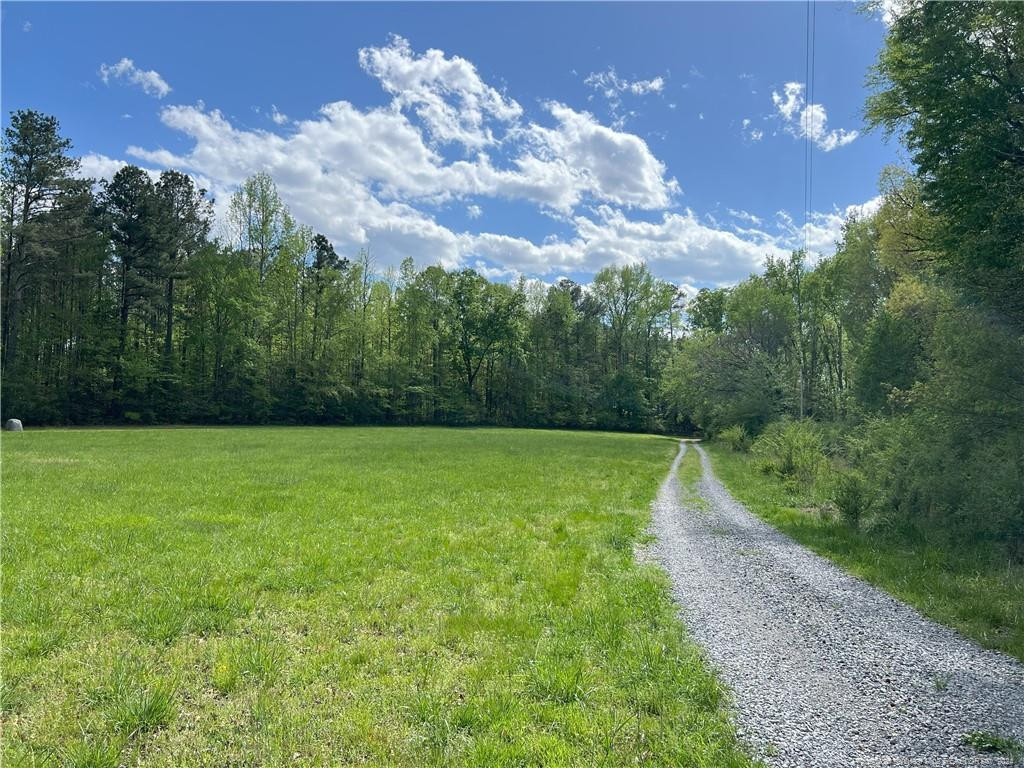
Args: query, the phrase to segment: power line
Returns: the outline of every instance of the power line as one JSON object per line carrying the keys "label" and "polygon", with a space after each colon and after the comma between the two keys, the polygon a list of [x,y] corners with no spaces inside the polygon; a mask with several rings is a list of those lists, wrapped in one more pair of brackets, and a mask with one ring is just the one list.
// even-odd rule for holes
{"label": "power line", "polygon": [[[813,108],[814,103],[815,81],[816,4],[815,0],[810,0],[810,69],[808,85],[808,108],[809,120],[808,133],[811,134],[814,127],[813,123],[815,112]],[[808,221],[813,212],[813,178],[814,136],[808,135],[808,145],[807,214]],[[807,252],[806,234],[807,227],[805,225],[805,256]]]}
{"label": "power line", "polygon": [[[806,99],[800,115],[804,139],[803,188],[803,247],[806,252],[807,240],[808,208],[809,133],[809,112]],[[804,96],[809,96],[808,88],[810,76],[810,14],[811,0],[806,0],[805,5],[805,63]]]}

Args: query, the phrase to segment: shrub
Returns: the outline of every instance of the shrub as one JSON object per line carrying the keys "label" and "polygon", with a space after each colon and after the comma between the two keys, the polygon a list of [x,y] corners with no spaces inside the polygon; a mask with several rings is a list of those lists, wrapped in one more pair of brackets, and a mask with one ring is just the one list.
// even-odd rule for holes
{"label": "shrub", "polygon": [[750,449],[750,437],[745,428],[741,425],[734,425],[723,430],[718,434],[718,438],[722,441],[732,450],[738,452],[744,452]]}
{"label": "shrub", "polygon": [[754,441],[753,451],[757,459],[757,465],[763,471],[777,474],[784,478],[809,483],[815,480],[826,464],[820,434],[813,423],[805,421],[780,421],[772,424]]}
{"label": "shrub", "polygon": [[871,497],[870,490],[866,481],[860,473],[853,471],[840,473],[835,480],[832,492],[832,500],[844,521],[853,528],[858,528],[862,519],[866,516],[871,504]]}

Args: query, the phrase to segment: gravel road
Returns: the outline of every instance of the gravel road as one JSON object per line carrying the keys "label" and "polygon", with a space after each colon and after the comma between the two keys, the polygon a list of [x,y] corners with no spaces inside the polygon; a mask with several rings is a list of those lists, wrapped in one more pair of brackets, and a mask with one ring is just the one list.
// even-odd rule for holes
{"label": "gravel road", "polygon": [[733,693],[736,723],[741,737],[766,765],[799,768],[881,766],[961,767],[1014,765],[1007,756],[983,753],[962,744],[963,735],[984,730],[1024,741],[1024,666],[1006,655],[984,649],[816,555],[756,518],[715,480],[707,454],[697,445],[704,473],[696,496],[680,491],[675,474],[687,446],[684,442],[653,506],[653,553],[670,575],[685,624]]}

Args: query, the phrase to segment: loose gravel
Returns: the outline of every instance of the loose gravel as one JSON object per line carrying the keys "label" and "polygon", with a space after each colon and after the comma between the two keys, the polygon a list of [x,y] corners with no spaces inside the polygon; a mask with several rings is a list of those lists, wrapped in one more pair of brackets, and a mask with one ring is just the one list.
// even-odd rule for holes
{"label": "loose gravel", "polygon": [[697,445],[704,472],[695,495],[680,490],[675,473],[688,444],[684,442],[653,506],[654,554],[669,574],[685,623],[733,694],[734,717],[741,738],[766,765],[790,768],[851,768],[863,766],[964,767],[1014,765],[1006,755],[983,753],[963,744],[965,734],[988,732],[1024,741],[1024,666],[1006,655],[984,649],[802,547],[756,517],[734,499],[715,478],[707,454]]}

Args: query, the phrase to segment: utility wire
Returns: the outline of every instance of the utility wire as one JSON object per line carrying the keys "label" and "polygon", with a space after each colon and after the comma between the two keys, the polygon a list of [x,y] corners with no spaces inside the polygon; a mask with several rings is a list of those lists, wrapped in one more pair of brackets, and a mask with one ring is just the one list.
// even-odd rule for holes
{"label": "utility wire", "polygon": [[[809,111],[809,134],[814,128],[813,120],[815,112],[813,108],[815,91],[815,80],[816,4],[815,0],[810,0],[810,67],[807,102]],[[808,136],[808,144],[807,213],[808,224],[813,211],[813,174],[814,136]],[[806,235],[807,226],[805,226],[805,255],[807,251]]]}

